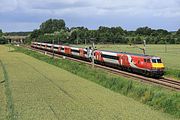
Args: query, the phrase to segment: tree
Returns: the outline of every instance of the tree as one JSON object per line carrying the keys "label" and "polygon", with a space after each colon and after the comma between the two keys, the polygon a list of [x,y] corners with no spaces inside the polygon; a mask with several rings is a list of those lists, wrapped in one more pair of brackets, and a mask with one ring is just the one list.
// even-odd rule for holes
{"label": "tree", "polygon": [[178,29],[178,32],[177,30],[176,35],[180,35],[180,29]]}
{"label": "tree", "polygon": [[39,38],[37,37],[43,34],[42,30],[34,29],[36,30],[32,30],[34,31],[30,34],[30,38],[34,39],[35,38]]}
{"label": "tree", "polygon": [[141,28],[137,28],[135,32],[136,34],[143,35],[151,35],[152,31],[152,29],[148,27],[139,27]]}
{"label": "tree", "polygon": [[120,27],[111,27],[110,29],[110,33],[111,31],[114,35],[118,33],[122,35],[126,34],[125,33],[125,31]]}
{"label": "tree", "polygon": [[157,30],[156,30],[159,35],[161,36],[165,36],[169,34],[169,32],[167,30],[159,29]]}
{"label": "tree", "polygon": [[135,39],[134,43],[137,44],[141,44],[143,40],[142,40],[140,36],[137,36]]}
{"label": "tree", "polygon": [[44,32],[45,33],[52,33],[56,31],[60,31],[62,29],[66,29],[64,20],[62,19],[57,20],[59,19],[50,19],[44,22],[40,25],[40,30]]}
{"label": "tree", "polygon": [[8,40],[4,39],[6,38],[0,37],[0,44],[7,44],[8,42]]}
{"label": "tree", "polygon": [[0,29],[0,38],[3,34],[2,29]]}
{"label": "tree", "polygon": [[63,30],[60,30],[60,32],[54,36],[58,37],[56,38],[56,42],[57,40],[59,44],[59,42],[65,43],[68,43],[69,41],[68,40],[69,36],[69,32],[65,30],[61,29]]}
{"label": "tree", "polygon": [[175,40],[171,35],[167,35],[166,40],[167,42],[171,44],[175,44]]}
{"label": "tree", "polygon": [[179,36],[176,40],[176,44],[180,44],[180,38]]}

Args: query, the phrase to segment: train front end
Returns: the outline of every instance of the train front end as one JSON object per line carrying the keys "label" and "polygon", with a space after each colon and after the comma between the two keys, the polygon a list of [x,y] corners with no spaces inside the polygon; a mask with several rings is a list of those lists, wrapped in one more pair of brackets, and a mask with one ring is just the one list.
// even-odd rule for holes
{"label": "train front end", "polygon": [[162,62],[161,58],[159,57],[152,57],[151,60],[151,64],[152,62],[151,67],[151,74],[155,77],[160,77],[164,75],[164,71],[165,67],[163,63]]}

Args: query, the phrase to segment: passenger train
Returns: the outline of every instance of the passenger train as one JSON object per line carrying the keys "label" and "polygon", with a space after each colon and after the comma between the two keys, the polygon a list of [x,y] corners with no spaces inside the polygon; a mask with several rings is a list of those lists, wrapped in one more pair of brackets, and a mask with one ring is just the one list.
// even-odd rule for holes
{"label": "passenger train", "polygon": [[32,42],[31,47],[38,49],[41,49],[46,51],[53,52],[54,50],[55,53],[67,56],[74,57],[80,59],[86,60],[90,62],[92,61],[92,57],[94,56],[94,60],[96,63],[104,65],[109,66],[116,68],[134,73],[142,74],[142,75],[150,77],[158,78],[164,75],[164,65],[162,62],[160,57],[147,55],[142,54],[138,54],[123,52],[118,52],[103,50],[96,50],[92,51],[91,47],[87,48],[72,47],[70,46],[60,45],[44,43],[36,42]]}

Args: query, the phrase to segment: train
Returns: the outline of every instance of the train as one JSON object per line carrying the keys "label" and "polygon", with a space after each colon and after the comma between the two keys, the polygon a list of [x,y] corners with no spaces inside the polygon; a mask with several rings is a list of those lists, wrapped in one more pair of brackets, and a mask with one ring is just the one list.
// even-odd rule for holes
{"label": "train", "polygon": [[133,73],[140,74],[144,76],[156,78],[159,78],[163,76],[164,74],[165,67],[160,57],[148,55],[131,53],[123,52],[117,52],[104,50],[100,50],[94,49],[96,50],[91,49],[91,47],[85,48],[76,47],[64,45],[51,44],[47,43],[36,42],[32,42],[31,45],[32,48],[40,49],[43,50],[56,53],[56,54],[60,54],[66,56],[73,57],[79,59],[85,60],[91,62],[92,62],[92,57],[95,63],[111,67],[126,71]]}

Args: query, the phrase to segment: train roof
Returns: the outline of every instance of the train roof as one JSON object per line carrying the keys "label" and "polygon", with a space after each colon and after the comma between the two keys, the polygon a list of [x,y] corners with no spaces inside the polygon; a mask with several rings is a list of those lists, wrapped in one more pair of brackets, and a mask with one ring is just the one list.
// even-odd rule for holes
{"label": "train roof", "polygon": [[107,50],[98,50],[100,51],[104,52],[102,51],[106,52],[110,52],[118,54],[125,54],[137,56],[146,57],[157,57],[155,56],[147,55],[134,53],[124,52],[118,52]]}
{"label": "train roof", "polygon": [[[104,52],[103,51],[105,52],[109,52],[119,54],[125,54],[137,56],[145,57],[149,58],[149,57],[153,59],[161,59],[159,57],[150,55],[139,54],[135,53],[123,52],[119,52],[107,50],[97,50],[100,51]],[[84,48],[71,45],[69,47],[79,48],[86,49]],[[43,44],[47,44],[49,43],[45,43],[35,42],[34,43]],[[62,46],[69,46],[67,45],[59,45]]]}

